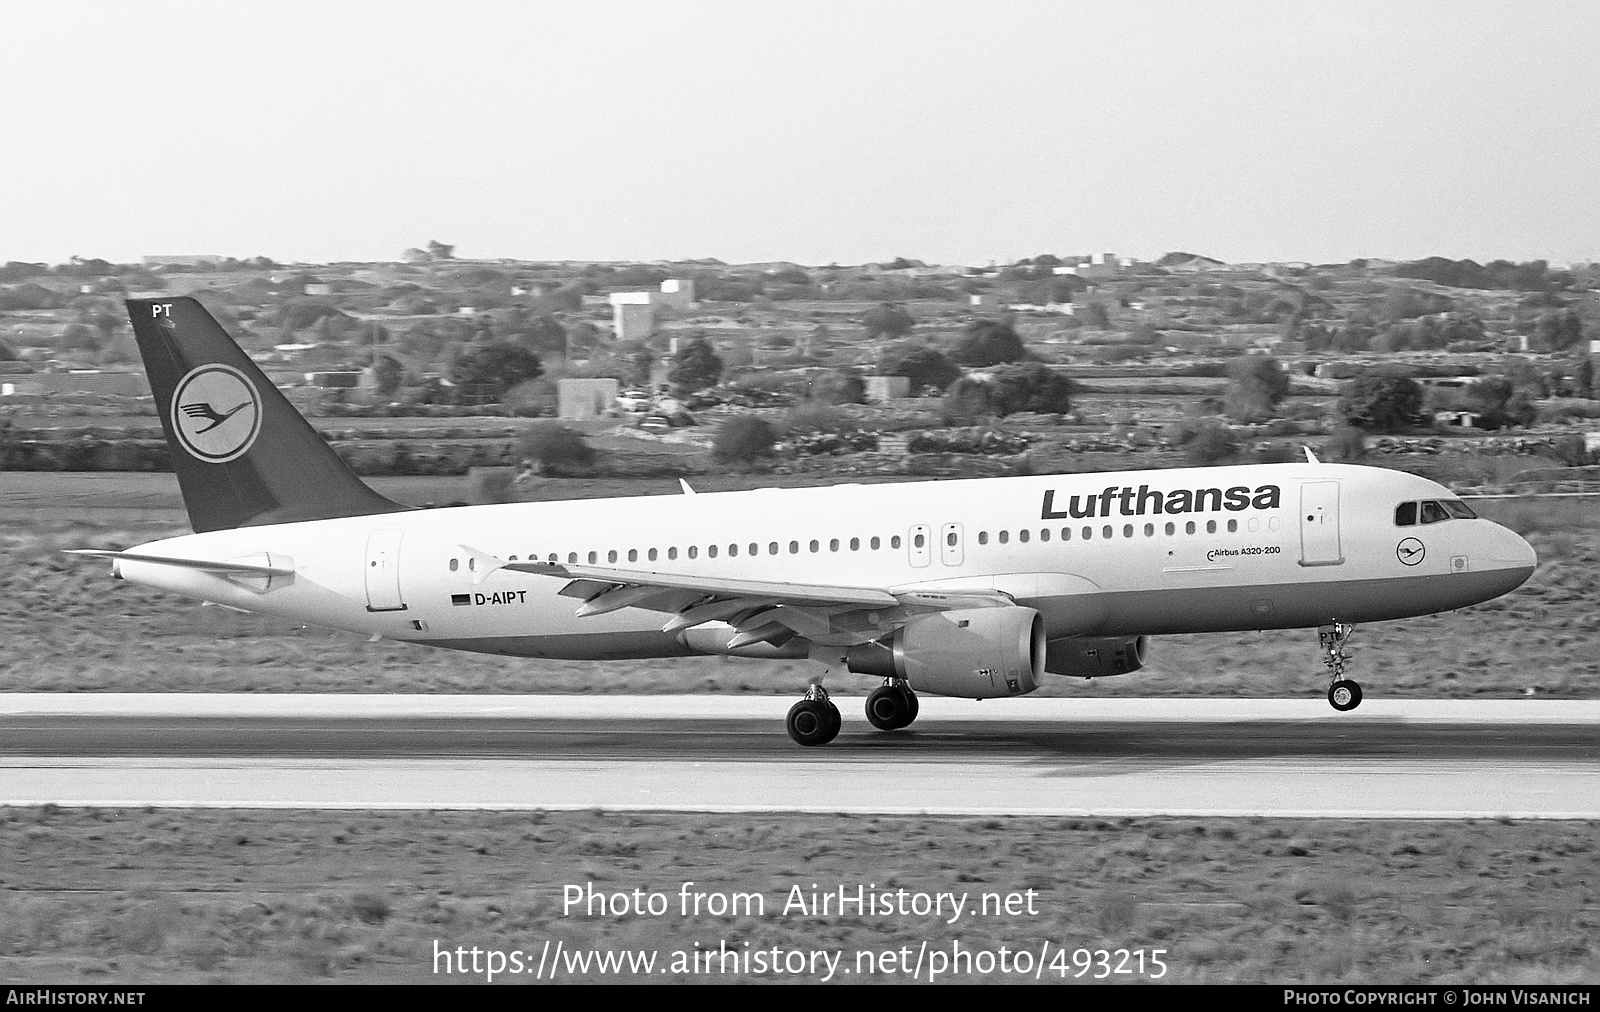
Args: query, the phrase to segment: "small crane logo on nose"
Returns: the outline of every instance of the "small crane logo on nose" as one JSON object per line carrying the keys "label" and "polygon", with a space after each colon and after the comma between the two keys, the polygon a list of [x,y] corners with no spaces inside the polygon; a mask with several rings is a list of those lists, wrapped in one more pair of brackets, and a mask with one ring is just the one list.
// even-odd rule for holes
{"label": "small crane logo on nose", "polygon": [[1397,548],[1397,557],[1402,564],[1409,566],[1414,566],[1422,562],[1426,553],[1426,548],[1420,540],[1408,537],[1400,542]]}

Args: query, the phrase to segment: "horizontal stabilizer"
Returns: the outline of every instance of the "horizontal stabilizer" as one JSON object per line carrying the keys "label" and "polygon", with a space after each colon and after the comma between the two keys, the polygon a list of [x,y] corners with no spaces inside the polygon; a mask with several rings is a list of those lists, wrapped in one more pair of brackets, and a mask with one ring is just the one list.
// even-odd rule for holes
{"label": "horizontal stabilizer", "polygon": [[67,554],[124,561],[132,561],[172,566],[222,574],[234,574],[254,576],[284,576],[293,575],[295,569],[277,566],[147,555],[135,553],[105,550],[66,550]]}

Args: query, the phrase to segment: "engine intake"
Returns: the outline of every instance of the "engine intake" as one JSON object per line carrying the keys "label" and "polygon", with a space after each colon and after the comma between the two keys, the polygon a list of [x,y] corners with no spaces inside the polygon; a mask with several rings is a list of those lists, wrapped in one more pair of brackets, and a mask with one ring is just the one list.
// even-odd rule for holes
{"label": "engine intake", "polygon": [[1125,674],[1141,669],[1148,653],[1149,636],[1105,638],[1073,637],[1049,640],[1045,670],[1053,674],[1090,678]]}
{"label": "engine intake", "polygon": [[1035,690],[1045,669],[1046,643],[1041,615],[1030,607],[1011,606],[944,611],[916,619],[877,642],[850,648],[845,662],[851,672],[906,679],[915,689],[935,694],[979,699],[1026,694]]}

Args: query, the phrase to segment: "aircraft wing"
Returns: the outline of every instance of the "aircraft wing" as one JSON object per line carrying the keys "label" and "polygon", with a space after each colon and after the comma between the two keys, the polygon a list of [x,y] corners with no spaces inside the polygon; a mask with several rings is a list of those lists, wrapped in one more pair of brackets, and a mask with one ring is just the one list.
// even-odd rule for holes
{"label": "aircraft wing", "polygon": [[765,641],[780,645],[797,634],[821,644],[847,646],[877,640],[918,614],[944,609],[1012,605],[1010,596],[992,591],[931,592],[927,591],[892,591],[888,588],[748,580],[669,573],[612,566],[507,561],[464,544],[477,584],[499,569],[568,580],[559,593],[580,601],[575,613],[582,618],[631,607],[662,612],[668,616],[662,631],[672,633],[710,622],[726,622],[736,630],[729,649]]}

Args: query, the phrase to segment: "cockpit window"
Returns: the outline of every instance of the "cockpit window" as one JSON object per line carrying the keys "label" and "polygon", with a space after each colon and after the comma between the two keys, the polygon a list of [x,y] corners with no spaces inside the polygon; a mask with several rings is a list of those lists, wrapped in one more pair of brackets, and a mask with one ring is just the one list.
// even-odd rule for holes
{"label": "cockpit window", "polygon": [[1477,519],[1476,514],[1463,502],[1458,500],[1404,502],[1396,507],[1394,523],[1398,526],[1409,526],[1417,524],[1431,524],[1453,519]]}
{"label": "cockpit window", "polygon": [[1453,518],[1462,519],[1477,519],[1476,514],[1463,502],[1459,500],[1445,500],[1442,504]]}
{"label": "cockpit window", "polygon": [[1395,525],[1400,526],[1410,526],[1416,524],[1417,502],[1407,502],[1399,505],[1395,512]]}
{"label": "cockpit window", "polygon": [[1421,503],[1420,520],[1421,524],[1430,524],[1444,521],[1450,519],[1450,515],[1438,501],[1425,501]]}

